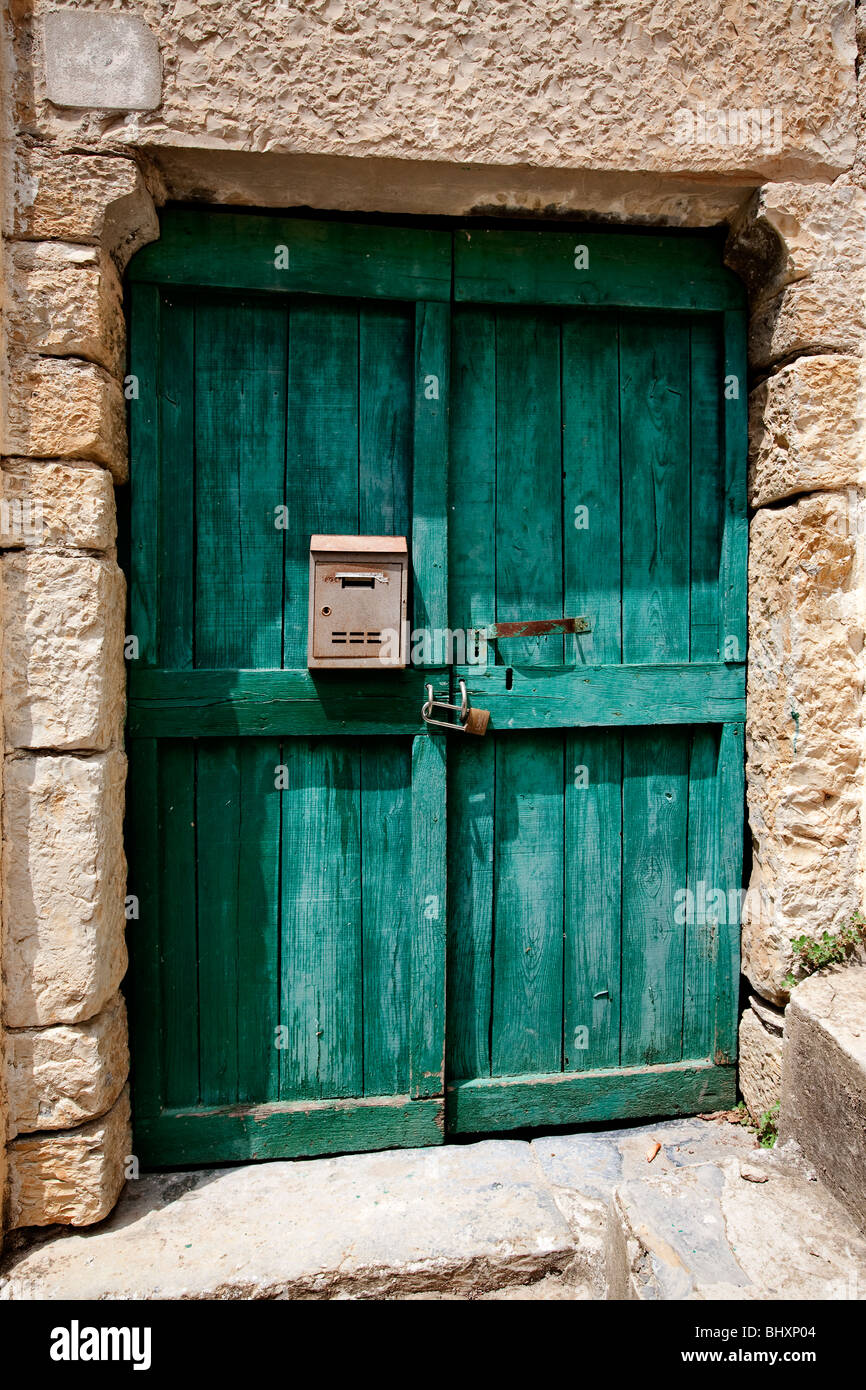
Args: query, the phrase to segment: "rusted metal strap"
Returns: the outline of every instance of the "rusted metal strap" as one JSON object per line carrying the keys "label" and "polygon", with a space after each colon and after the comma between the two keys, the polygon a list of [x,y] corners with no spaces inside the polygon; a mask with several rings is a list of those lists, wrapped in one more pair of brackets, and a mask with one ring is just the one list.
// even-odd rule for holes
{"label": "rusted metal strap", "polygon": [[586,617],[574,617],[546,620],[538,620],[498,623],[471,630],[471,633],[479,639],[490,641],[507,638],[528,637],[550,634],[582,634],[591,632],[591,624]]}

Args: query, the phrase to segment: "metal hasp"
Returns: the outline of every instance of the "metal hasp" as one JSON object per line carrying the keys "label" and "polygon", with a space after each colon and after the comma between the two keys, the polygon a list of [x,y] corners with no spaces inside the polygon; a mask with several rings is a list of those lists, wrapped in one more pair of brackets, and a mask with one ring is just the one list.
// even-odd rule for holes
{"label": "metal hasp", "polygon": [[317,670],[405,668],[407,660],[407,632],[408,550],[406,537],[313,535],[310,542],[308,669]]}
{"label": "metal hasp", "polygon": [[468,637],[476,642],[481,640],[492,641],[500,639],[555,634],[576,635],[589,633],[591,629],[591,622],[586,617],[575,617],[546,620],[531,620],[496,623],[468,630]]}
{"label": "metal hasp", "polygon": [[[470,707],[465,681],[460,678],[459,683],[461,702],[459,706],[448,702],[433,700],[433,687],[430,683],[425,686],[427,698],[422,707],[421,715],[425,723],[451,731],[471,734],[477,736],[482,736],[486,733],[490,717],[489,711]],[[432,718],[434,709],[456,711],[459,716],[459,723]]]}

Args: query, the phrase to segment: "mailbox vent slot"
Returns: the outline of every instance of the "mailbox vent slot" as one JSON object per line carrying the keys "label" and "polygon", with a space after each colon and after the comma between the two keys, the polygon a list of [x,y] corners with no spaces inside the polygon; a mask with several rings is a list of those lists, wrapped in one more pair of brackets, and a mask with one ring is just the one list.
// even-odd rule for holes
{"label": "mailbox vent slot", "polygon": [[333,631],[331,640],[333,644],[338,645],[355,644],[381,644],[382,640],[381,631]]}

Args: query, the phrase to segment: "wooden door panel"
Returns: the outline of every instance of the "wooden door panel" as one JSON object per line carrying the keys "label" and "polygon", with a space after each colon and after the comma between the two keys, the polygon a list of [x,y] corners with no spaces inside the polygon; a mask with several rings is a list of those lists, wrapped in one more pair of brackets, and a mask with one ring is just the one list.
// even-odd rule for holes
{"label": "wooden door panel", "polygon": [[566,736],[564,804],[564,923],[565,946],[563,1020],[563,1069],[574,1070],[596,1067],[615,1067],[620,1064],[623,864],[622,820],[623,734],[617,730],[585,729]]}
{"label": "wooden door panel", "polygon": [[623,841],[621,1063],[627,1065],[680,1061],[682,1053],[684,925],[677,925],[674,909],[676,892],[687,883],[686,843],[688,803],[688,739],[684,730],[659,729],[630,731],[624,743],[623,774]]}
{"label": "wooden door panel", "polygon": [[558,1071],[562,1065],[563,875],[563,736],[522,732],[497,738],[495,750],[494,851],[493,985],[491,1011],[491,1072],[495,1075]]}
{"label": "wooden door panel", "polygon": [[744,706],[744,667],[722,662],[726,504],[737,419],[723,415],[724,316],[533,308],[526,267],[535,252],[526,238],[514,252],[520,308],[498,308],[481,289],[487,270],[477,256],[459,290],[455,314],[450,583],[452,624],[585,615],[593,629],[585,636],[493,644],[486,666],[460,666],[472,702],[492,712],[484,751],[468,744],[451,748],[448,1010],[449,1125],[463,1131],[646,1113],[649,1102],[674,1111],[731,1093],[732,1073],[716,1069],[719,1008],[728,1019],[735,959],[728,927],[681,917],[675,910],[686,888],[696,895],[700,880],[736,882],[734,859],[723,855],[743,812],[724,776],[721,729],[736,739]]}
{"label": "wooden door panel", "polygon": [[[142,384],[141,409],[133,418],[133,565],[131,630],[140,638],[140,659],[131,672],[130,860],[144,909],[133,944],[136,1151],[156,1165],[441,1142],[444,1080],[445,786],[443,752],[419,732],[424,679],[446,694],[442,671],[312,676],[305,667],[310,534],[402,534],[416,543],[416,598],[430,618],[444,625],[447,578],[446,506],[449,307],[435,302],[451,280],[448,233],[372,232],[342,224],[286,223],[291,271],[272,284],[274,222],[169,213],[164,244],[133,265],[132,354]],[[245,276],[229,270],[247,232]],[[193,229],[207,254],[185,255]],[[213,264],[223,264],[225,277],[206,287]]]}
{"label": "wooden door panel", "polygon": [[274,529],[274,508],[284,497],[287,315],[281,304],[199,298],[195,308],[195,358],[194,403],[195,435],[195,489],[194,512],[195,550],[194,665],[203,669],[272,668],[281,665],[283,617],[283,559],[280,533]]}

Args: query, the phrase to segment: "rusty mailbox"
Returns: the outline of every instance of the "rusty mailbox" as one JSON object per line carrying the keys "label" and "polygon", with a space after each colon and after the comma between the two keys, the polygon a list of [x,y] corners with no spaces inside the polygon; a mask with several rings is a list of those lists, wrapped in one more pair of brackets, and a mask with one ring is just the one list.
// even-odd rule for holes
{"label": "rusty mailbox", "polygon": [[406,665],[407,624],[408,550],[405,537],[315,535],[311,537],[308,648],[308,668],[320,670],[402,668]]}

